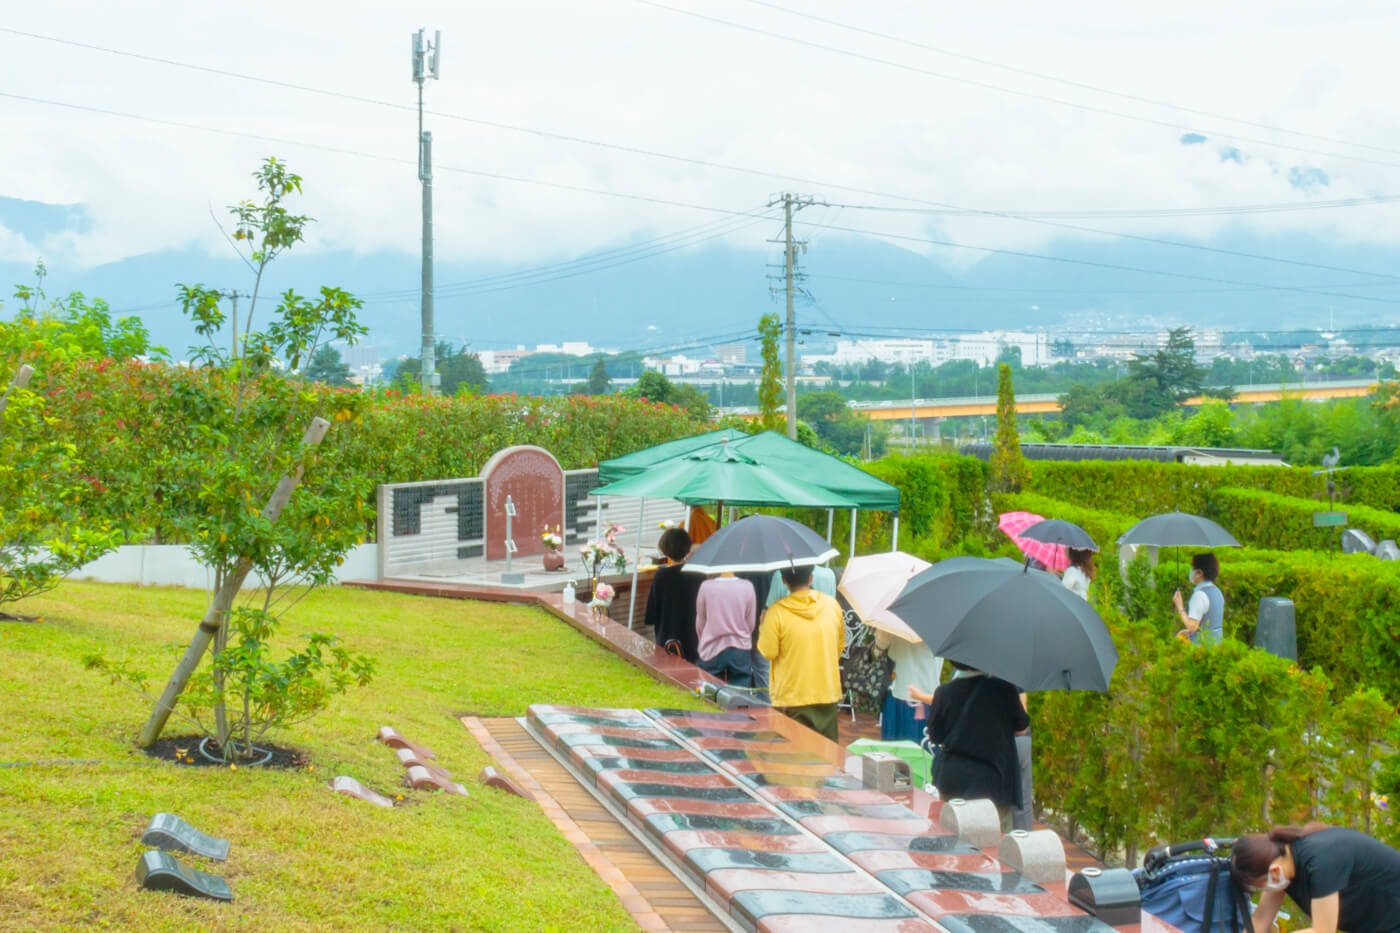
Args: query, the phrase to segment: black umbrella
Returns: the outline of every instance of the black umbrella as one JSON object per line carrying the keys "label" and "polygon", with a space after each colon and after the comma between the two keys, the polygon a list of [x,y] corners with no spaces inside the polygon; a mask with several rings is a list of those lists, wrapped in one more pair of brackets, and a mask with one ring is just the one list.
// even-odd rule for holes
{"label": "black umbrella", "polygon": [[[1139,522],[1118,538],[1118,544],[1144,545],[1162,547],[1240,547],[1239,542],[1219,524],[1201,516],[1177,511],[1151,516]],[[1180,554],[1179,549],[1176,554],[1179,575]]]}
{"label": "black umbrella", "polygon": [[912,578],[889,609],[917,632],[934,653],[1001,678],[1027,691],[1058,690],[1089,690],[1106,692],[1118,655],[1109,632],[1092,605],[1064,587],[1054,574],[1025,568],[1014,561],[961,557],[946,560]]}
{"label": "black umbrella", "polygon": [[1019,532],[1017,536],[1037,541],[1059,545],[1072,549],[1098,551],[1099,547],[1089,534],[1080,526],[1061,519],[1046,519],[1031,525]]}
{"label": "black umbrella", "polygon": [[697,547],[683,566],[684,571],[702,573],[739,572],[769,572],[791,566],[819,564],[837,555],[839,551],[808,527],[789,519],[764,515],[750,515],[717,531]]}

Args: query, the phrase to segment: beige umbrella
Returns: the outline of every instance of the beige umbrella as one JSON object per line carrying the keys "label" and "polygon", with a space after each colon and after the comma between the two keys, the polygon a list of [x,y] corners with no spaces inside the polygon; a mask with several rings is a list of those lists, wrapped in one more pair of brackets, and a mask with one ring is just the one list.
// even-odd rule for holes
{"label": "beige umbrella", "polygon": [[912,643],[919,643],[922,639],[908,624],[889,611],[890,604],[897,598],[911,578],[930,567],[929,563],[906,553],[895,551],[851,558],[845,567],[838,589],[865,625]]}

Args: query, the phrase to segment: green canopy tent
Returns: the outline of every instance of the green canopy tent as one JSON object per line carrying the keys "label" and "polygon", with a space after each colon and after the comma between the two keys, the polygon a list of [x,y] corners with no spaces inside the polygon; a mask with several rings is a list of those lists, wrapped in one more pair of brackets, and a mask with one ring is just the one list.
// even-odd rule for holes
{"label": "green canopy tent", "polygon": [[658,463],[727,441],[751,437],[746,433],[732,427],[666,442],[598,463],[598,482],[600,486],[617,482],[628,477],[638,475]]}
{"label": "green canopy tent", "polygon": [[737,444],[723,442],[659,462],[644,471],[590,491],[593,496],[615,495],[642,498],[668,498],[691,504],[716,502],[728,505],[767,507],[859,508],[858,502],[830,489],[796,479],[782,465],[772,466],[761,463],[737,448]]}
{"label": "green canopy tent", "polygon": [[599,464],[599,485],[590,495],[625,495],[645,498],[672,498],[690,505],[706,503],[762,507],[826,508],[828,512],[827,540],[831,538],[835,508],[850,509],[852,516],[849,555],[854,557],[857,514],[861,509],[893,512],[892,549],[897,548],[899,489],[841,460],[770,431],[751,436],[731,428],[662,444]]}

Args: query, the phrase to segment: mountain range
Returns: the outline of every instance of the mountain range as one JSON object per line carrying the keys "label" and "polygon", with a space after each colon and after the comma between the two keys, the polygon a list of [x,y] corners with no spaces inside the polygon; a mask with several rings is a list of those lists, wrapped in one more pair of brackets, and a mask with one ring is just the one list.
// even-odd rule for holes
{"label": "mountain range", "polygon": [[[841,335],[893,334],[908,331],[1041,328],[1078,335],[1093,331],[1139,333],[1179,324],[1235,330],[1350,327],[1388,322],[1400,280],[1304,265],[1393,270],[1400,251],[1298,234],[1263,238],[1238,230],[1208,241],[1211,252],[1127,239],[1063,239],[1035,251],[1051,260],[995,252],[956,268],[883,239],[822,233],[800,260],[807,279],[797,309],[804,342],[817,346]],[[654,243],[612,244],[589,256],[521,265],[440,260],[436,264],[436,329],[441,339],[481,350],[585,340],[598,347],[663,351],[751,337],[760,314],[783,311],[782,293],[770,294],[773,253],[756,233],[754,249],[712,242],[682,249]],[[157,342],[179,357],[196,338],[175,301],[176,282],[247,291],[251,274],[235,255],[188,248],[147,253],[86,269],[49,261],[46,289],[51,296],[75,290],[106,300],[114,311],[141,317]],[[387,358],[416,353],[419,341],[419,260],[415,245],[404,252],[292,251],[277,260],[264,284],[265,301],[288,287],[313,296],[321,285],[339,285],[366,300],[361,319],[371,329],[366,341]],[[0,198],[0,225],[34,243],[64,232],[80,233],[91,221],[86,207]],[[34,257],[7,256],[0,263],[0,283],[31,283]],[[1264,254],[1286,262],[1262,262],[1239,253]],[[1129,269],[1165,270],[1175,275],[1144,274]]]}

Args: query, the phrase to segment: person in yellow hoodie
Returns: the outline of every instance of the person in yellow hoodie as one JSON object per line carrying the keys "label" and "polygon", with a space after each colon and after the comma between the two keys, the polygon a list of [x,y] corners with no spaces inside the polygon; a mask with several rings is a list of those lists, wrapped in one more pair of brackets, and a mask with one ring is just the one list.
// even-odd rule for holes
{"label": "person in yellow hoodie", "polygon": [[839,742],[837,704],[841,696],[839,664],[845,641],[843,614],[835,598],[811,589],[812,566],[797,566],[782,570],[782,580],[791,593],[770,607],[764,615],[757,644],[759,652],[771,662],[770,699],[775,708],[834,742]]}

